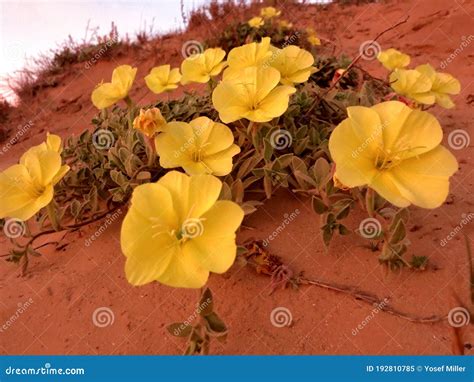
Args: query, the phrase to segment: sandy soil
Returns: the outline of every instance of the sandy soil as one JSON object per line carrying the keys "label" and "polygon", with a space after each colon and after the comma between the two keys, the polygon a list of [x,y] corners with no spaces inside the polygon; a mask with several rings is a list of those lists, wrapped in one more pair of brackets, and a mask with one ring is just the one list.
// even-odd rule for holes
{"label": "sandy soil", "polygon": [[[124,261],[119,244],[119,218],[89,247],[84,241],[100,227],[99,223],[69,237],[70,245],[63,251],[44,250],[43,258],[33,258],[26,277],[19,277],[19,268],[11,263],[0,262],[0,324],[6,323],[22,303],[31,301],[15,321],[0,331],[0,354],[180,354],[184,349],[184,341],[170,336],[164,327],[169,323],[186,319],[192,314],[197,297],[197,291],[173,289],[156,284],[139,288],[131,287],[124,278]],[[410,230],[410,254],[429,256],[431,267],[422,273],[405,269],[400,272],[388,272],[378,264],[376,255],[355,235],[335,238],[328,252],[323,248],[318,217],[311,210],[309,201],[282,190],[244,223],[251,228],[238,234],[241,242],[250,237],[267,239],[283,221],[286,215],[296,211],[297,216],[270,244],[269,248],[297,272],[304,271],[306,276],[353,286],[389,299],[392,306],[411,314],[422,316],[443,315],[458,304],[455,295],[465,302],[469,301],[467,260],[463,234],[467,234],[472,243],[474,224],[468,225],[443,247],[439,244],[473,209],[473,145],[454,152],[460,162],[460,171],[454,176],[448,202],[436,211],[413,209]],[[383,312],[373,313],[373,307],[352,297],[313,286],[294,290],[279,290],[270,295],[270,278],[256,274],[251,268],[236,264],[226,275],[210,277],[210,286],[214,293],[218,311],[231,329],[226,344],[212,343],[213,354],[453,354],[454,331],[446,322],[433,324],[413,323]],[[428,62],[437,67],[470,36],[474,15],[474,2],[459,0],[411,0],[342,7],[333,6],[320,10],[315,7],[280,6],[284,15],[298,26],[312,26],[324,37],[336,41],[339,50],[354,56],[362,43],[407,15],[410,21],[380,39],[381,48],[396,47],[412,55],[415,65]],[[4,168],[16,161],[25,149],[43,139],[46,131],[54,132],[64,137],[90,127],[89,121],[96,112],[88,98],[96,83],[109,77],[114,66],[123,63],[138,65],[138,83],[131,97],[145,104],[153,100],[153,95],[146,90],[142,78],[155,63],[180,62],[181,43],[213,32],[213,27],[204,25],[183,35],[160,41],[159,57],[124,56],[111,61],[102,60],[88,69],[81,65],[59,79],[60,86],[42,91],[13,116],[10,126],[14,129],[33,122],[24,139],[0,157],[0,167]],[[460,79],[463,92],[454,99],[458,107],[452,110],[432,109],[448,134],[455,129],[462,129],[473,136],[472,117],[474,94],[474,44],[470,44],[444,69]],[[272,310],[282,307],[288,309],[292,316],[292,326],[279,328],[272,325],[270,318]],[[94,312],[105,307],[113,313],[113,323],[99,328],[93,321]],[[466,354],[472,354],[473,329],[464,328],[463,333]],[[362,66],[378,77],[385,73],[376,61],[365,61]],[[364,216],[361,212],[350,215],[348,225],[355,229]],[[371,321],[354,335],[354,331],[369,315]],[[3,237],[0,246],[6,251],[8,244]],[[229,14],[223,20],[241,16]]]}

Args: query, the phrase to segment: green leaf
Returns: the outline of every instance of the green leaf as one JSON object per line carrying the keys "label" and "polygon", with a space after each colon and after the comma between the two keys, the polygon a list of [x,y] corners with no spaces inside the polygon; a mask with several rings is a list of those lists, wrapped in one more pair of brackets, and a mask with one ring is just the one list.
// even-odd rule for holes
{"label": "green leaf", "polygon": [[328,208],[320,198],[316,196],[313,196],[312,199],[312,207],[315,213],[316,212],[318,214],[322,214],[328,210]]}
{"label": "green leaf", "polygon": [[402,219],[399,219],[397,224],[395,228],[392,233],[392,235],[390,241],[391,244],[396,244],[400,242],[405,238],[406,234],[406,230],[405,225]]}
{"label": "green leaf", "polygon": [[211,314],[205,317],[206,325],[208,333],[213,336],[221,336],[227,334],[227,327],[223,321],[221,319],[216,313],[211,313]]}

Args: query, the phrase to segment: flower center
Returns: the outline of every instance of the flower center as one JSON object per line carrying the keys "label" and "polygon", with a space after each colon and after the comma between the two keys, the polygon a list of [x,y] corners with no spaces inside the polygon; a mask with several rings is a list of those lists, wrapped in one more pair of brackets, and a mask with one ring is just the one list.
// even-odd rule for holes
{"label": "flower center", "polygon": [[407,158],[407,154],[416,149],[423,148],[423,146],[416,147],[400,146],[394,152],[390,149],[386,149],[382,147],[379,147],[375,160],[375,168],[381,171],[388,170],[397,166],[405,159]]}
{"label": "flower center", "polygon": [[203,149],[199,148],[193,152],[192,155],[192,160],[195,162],[201,162],[202,158],[202,154],[201,150]]}

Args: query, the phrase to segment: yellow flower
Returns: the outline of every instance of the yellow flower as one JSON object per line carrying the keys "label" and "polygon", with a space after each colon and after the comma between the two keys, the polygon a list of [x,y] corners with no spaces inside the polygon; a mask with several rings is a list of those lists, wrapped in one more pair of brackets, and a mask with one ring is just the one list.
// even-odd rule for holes
{"label": "yellow flower", "polygon": [[270,65],[279,71],[281,75],[280,83],[291,86],[296,83],[301,83],[307,81],[311,74],[317,71],[317,69],[313,67],[314,59],[311,53],[294,45],[290,45],[282,49],[278,49],[274,48],[272,59],[270,61]]}
{"label": "yellow flower", "polygon": [[61,139],[57,136],[48,134],[47,141],[31,148],[21,156],[20,163],[12,166],[0,173],[0,218],[10,217],[25,220],[29,219],[41,209],[49,204],[53,198],[54,187],[69,170],[69,166],[61,164]]}
{"label": "yellow flower", "polygon": [[159,132],[163,132],[166,125],[166,121],[158,108],[154,107],[148,110],[142,109],[140,110],[140,114],[134,119],[133,124],[133,128],[140,131],[148,137],[152,137],[155,133]]}
{"label": "yellow flower", "polygon": [[217,201],[223,184],[219,179],[211,175],[197,175],[191,177],[176,171],[170,171],[157,182],[140,185],[134,189],[130,207],[121,227],[121,247],[126,258],[125,271],[127,279],[132,285],[141,285],[155,281],[172,287],[199,288],[206,284],[210,272],[221,274],[227,271],[235,260],[237,247],[235,242],[236,232],[243,219],[244,212],[236,203],[229,201]]}
{"label": "yellow flower", "polygon": [[432,81],[432,86],[428,94],[433,95],[437,104],[447,109],[452,108],[455,106],[453,102],[449,96],[459,94],[461,90],[461,86],[459,81],[448,73],[444,73],[436,72],[434,68],[428,64],[420,65],[415,69],[427,77]]}
{"label": "yellow flower", "polygon": [[206,83],[210,80],[210,78],[219,74],[223,70],[226,65],[225,60],[224,62],[225,52],[222,48],[211,48],[205,50],[203,53],[190,56],[183,61],[181,65],[181,70],[183,75],[182,82],[184,84],[191,82]]}
{"label": "yellow flower", "polygon": [[288,29],[293,27],[293,24],[292,23],[287,21],[288,20],[279,20],[278,23],[279,26],[284,29]]}
{"label": "yellow flower", "polygon": [[181,79],[181,75],[178,68],[171,69],[170,65],[161,65],[163,66],[154,67],[150,72],[145,78],[146,85],[150,90],[156,94],[158,94],[176,89]]}
{"label": "yellow flower", "polygon": [[259,44],[255,42],[243,45],[232,49],[228,54],[227,63],[229,67],[226,72],[237,70],[253,66],[261,66],[268,62],[268,61],[272,56],[270,41],[271,41],[269,37],[264,37]]}
{"label": "yellow flower", "polygon": [[266,122],[281,115],[287,110],[289,102],[289,96],[297,90],[292,87],[284,85],[279,86],[280,78],[280,73],[275,69],[271,67],[250,67],[237,71],[229,72],[225,70],[223,80],[215,89],[212,95],[212,100],[214,107],[219,113],[219,117],[225,124],[243,118],[256,122]]}
{"label": "yellow flower", "polygon": [[416,70],[395,69],[390,75],[390,85],[395,92],[401,95],[409,98],[419,103],[429,105],[433,104],[435,101],[435,96],[429,93],[432,86],[432,82],[429,77]]}
{"label": "yellow flower", "polygon": [[167,126],[166,132],[155,137],[155,144],[157,152],[160,157],[160,165],[164,168],[171,168],[182,167],[189,175],[204,174],[213,174],[219,176],[223,176],[229,174],[232,169],[232,157],[240,152],[240,148],[234,144],[234,137],[232,132],[226,125],[214,122],[206,117],[198,117],[189,123],[179,122],[170,122]]}
{"label": "yellow flower", "polygon": [[263,17],[268,19],[271,18],[279,16],[281,13],[281,11],[279,11],[275,8],[270,6],[271,7],[266,7],[261,9],[260,15]]}
{"label": "yellow flower", "polygon": [[307,28],[306,30],[307,36],[308,34],[307,41],[313,46],[317,46],[321,45],[321,40],[317,37],[316,33],[313,28]]}
{"label": "yellow flower", "polygon": [[130,90],[136,75],[137,69],[127,65],[122,65],[115,68],[112,75],[112,81],[109,83],[102,83],[97,86],[92,93],[91,98],[95,107],[102,109],[109,107],[127,96]]}
{"label": "yellow flower", "polygon": [[248,22],[248,24],[250,27],[258,29],[259,27],[264,25],[264,21],[262,17],[257,17],[259,16],[251,18]]}
{"label": "yellow flower", "polygon": [[385,68],[391,71],[398,69],[403,68],[409,65],[411,60],[410,56],[392,48],[380,52],[377,56],[377,58],[382,64]]}
{"label": "yellow flower", "polygon": [[404,103],[396,101],[387,101],[369,108],[360,106],[348,107],[348,117],[335,128],[329,140],[329,149],[336,166],[336,175],[340,182],[348,187],[355,187],[367,185],[391,203],[399,207],[406,207],[411,204],[426,208],[436,208],[443,203],[449,193],[449,177],[457,171],[458,166],[455,158],[441,143],[443,134],[442,129],[435,117],[427,112],[409,108]]}

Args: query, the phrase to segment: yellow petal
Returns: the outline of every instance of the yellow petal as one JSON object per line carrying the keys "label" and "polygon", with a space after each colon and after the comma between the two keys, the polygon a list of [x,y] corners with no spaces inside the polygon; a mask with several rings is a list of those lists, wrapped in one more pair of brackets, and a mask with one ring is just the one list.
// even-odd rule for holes
{"label": "yellow petal", "polygon": [[369,187],[375,190],[378,194],[391,203],[396,206],[402,208],[410,206],[410,201],[403,196],[398,186],[395,182],[394,178],[391,172],[379,171],[373,178],[369,184]]}
{"label": "yellow petal", "polygon": [[340,123],[334,130],[329,139],[329,148],[332,158],[336,164],[336,175],[340,182],[349,187],[353,187],[365,185],[371,182],[371,180],[376,174],[374,157],[372,159],[372,152],[366,149],[366,144],[362,141],[358,137],[349,118]]}
{"label": "yellow petal", "polygon": [[219,201],[214,204],[212,208],[203,215],[203,229],[201,235],[188,241],[184,246],[183,251],[191,256],[195,257],[204,268],[215,273],[223,273],[227,271],[235,261],[237,247],[235,241],[235,232],[242,222],[244,215],[243,209],[234,202],[226,201]]}
{"label": "yellow petal", "polygon": [[228,174],[232,171],[233,165],[233,156],[237,155],[240,151],[240,147],[234,144],[233,143],[230,147],[213,155],[207,156],[202,161],[205,166],[209,169],[208,173],[211,173],[217,176],[224,176]]}
{"label": "yellow petal", "polygon": [[454,156],[444,146],[439,146],[434,149],[417,157],[405,160],[398,166],[394,167],[391,171],[394,181],[403,196],[412,203],[423,208],[437,208],[444,202],[449,192],[449,177],[455,173],[458,168],[458,164]]}
{"label": "yellow petal", "polygon": [[269,121],[274,118],[280,116],[288,109],[289,99],[290,95],[295,93],[296,89],[292,87],[282,85],[284,86],[278,86],[269,93],[264,99],[260,101],[258,110],[264,113],[266,115],[262,118],[257,117],[254,119],[247,117],[250,120],[257,122],[264,122]]}
{"label": "yellow petal", "polygon": [[173,287],[188,288],[199,288],[205,285],[209,276],[209,271],[202,267],[196,258],[186,251],[181,250],[175,255],[171,257],[165,271],[157,278],[160,283]]}
{"label": "yellow petal", "polygon": [[358,138],[358,141],[364,143],[365,150],[370,150],[372,156],[382,144],[383,139],[382,136],[382,132],[384,127],[377,112],[371,108],[360,106],[347,107],[347,112],[352,125],[352,128]]}
{"label": "yellow petal", "polygon": [[128,281],[134,285],[142,285],[157,279],[165,271],[172,259],[176,255],[178,240],[170,234],[171,229],[179,227],[170,193],[166,188],[157,183],[150,183],[136,187],[133,193],[130,208],[122,224],[121,233],[121,245],[122,251],[127,258],[125,270]]}
{"label": "yellow petal", "polygon": [[33,180],[35,180],[40,186],[45,186],[51,183],[61,168],[61,159],[60,154],[55,151],[48,150],[46,151],[33,151],[25,153],[22,157],[21,162],[28,170]]}
{"label": "yellow petal", "polygon": [[114,104],[123,98],[121,93],[116,86],[110,83],[104,83],[95,88],[91,95],[91,99],[95,107],[99,109],[103,109],[108,107]]}
{"label": "yellow petal", "polygon": [[61,146],[61,139],[58,135],[52,134],[51,135],[48,131],[47,136],[46,145],[49,150],[51,150],[61,153],[62,149]]}
{"label": "yellow petal", "polygon": [[265,36],[260,43],[253,42],[233,49],[229,52],[227,62],[229,66],[234,69],[239,69],[247,67],[264,65],[263,64],[272,56],[272,52],[270,50],[270,38]]}
{"label": "yellow petal", "polygon": [[197,138],[197,145],[202,147],[202,151],[205,156],[214,154],[226,149],[234,143],[234,136],[230,128],[223,124],[215,122],[206,117],[199,117],[190,122],[191,127],[192,127]]}
{"label": "yellow petal", "polygon": [[189,210],[187,218],[200,217],[205,213],[216,203],[222,188],[222,182],[214,176],[210,175],[197,175],[190,177],[188,203]]}
{"label": "yellow petal", "polygon": [[388,129],[384,132],[385,144],[385,148],[391,149],[397,152],[397,146],[400,147],[400,142],[405,146],[402,158],[408,158],[419,155],[431,150],[440,144],[443,134],[441,126],[434,116],[427,112],[414,109],[410,111],[402,124],[392,125],[390,133]]}
{"label": "yellow petal", "polygon": [[396,49],[391,48],[386,50],[379,53],[377,58],[383,65],[387,69],[391,71],[397,69],[405,67],[409,65],[411,60],[409,55],[404,54]]}
{"label": "yellow petal", "polygon": [[122,65],[115,68],[112,74],[112,83],[116,86],[120,93],[121,98],[124,98],[128,93],[131,88],[137,72],[137,68],[133,68],[129,65]]}
{"label": "yellow petal", "polygon": [[[396,101],[386,101],[372,106],[371,109],[377,113],[380,119],[382,128],[383,146],[388,149],[393,149],[398,137],[400,136],[400,133],[404,127],[405,122],[412,109],[402,102]],[[378,144],[382,144],[379,140]]]}
{"label": "yellow petal", "polygon": [[188,218],[189,218],[188,214],[190,206],[188,202],[189,198],[189,191],[191,178],[183,173],[176,171],[170,171],[159,179],[157,183],[166,188],[170,194],[173,203],[173,207],[175,211],[180,222],[184,222]]}
{"label": "yellow petal", "polygon": [[430,92],[432,85],[432,81],[427,76],[416,70],[412,70],[396,69],[390,76],[390,83],[393,90],[399,94],[410,98],[420,103],[427,104],[433,104],[435,101],[435,97]]}

